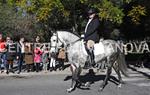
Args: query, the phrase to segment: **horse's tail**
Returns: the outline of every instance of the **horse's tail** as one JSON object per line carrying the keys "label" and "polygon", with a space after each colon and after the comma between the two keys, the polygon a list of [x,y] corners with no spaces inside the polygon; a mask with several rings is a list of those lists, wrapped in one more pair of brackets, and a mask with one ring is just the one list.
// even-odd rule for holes
{"label": "horse's tail", "polygon": [[127,66],[125,59],[125,55],[120,51],[118,58],[117,57],[118,68],[124,76],[129,77],[128,73],[126,72],[128,71]]}

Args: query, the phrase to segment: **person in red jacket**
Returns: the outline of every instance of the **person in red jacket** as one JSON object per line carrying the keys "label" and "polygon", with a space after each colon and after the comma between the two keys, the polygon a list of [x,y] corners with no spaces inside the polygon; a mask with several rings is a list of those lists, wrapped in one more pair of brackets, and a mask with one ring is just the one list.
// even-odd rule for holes
{"label": "person in red jacket", "polygon": [[2,53],[6,52],[6,44],[3,38],[2,34],[0,34],[0,53]]}
{"label": "person in red jacket", "polygon": [[3,37],[1,33],[0,35],[0,67],[1,73],[4,72],[6,61],[6,54],[5,54],[7,50],[6,48],[6,44],[4,40],[3,41]]}

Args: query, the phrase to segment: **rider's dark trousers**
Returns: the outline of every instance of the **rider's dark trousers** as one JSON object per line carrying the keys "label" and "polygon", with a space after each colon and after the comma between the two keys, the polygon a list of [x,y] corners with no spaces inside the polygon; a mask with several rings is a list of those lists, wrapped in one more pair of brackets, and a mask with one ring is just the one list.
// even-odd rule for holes
{"label": "rider's dark trousers", "polygon": [[94,55],[94,50],[93,52],[94,48],[92,48],[88,49],[86,44],[85,47],[85,48],[88,54],[88,58],[92,59],[91,60],[91,62],[89,62],[90,67],[93,63],[94,65],[94,60],[95,56]]}

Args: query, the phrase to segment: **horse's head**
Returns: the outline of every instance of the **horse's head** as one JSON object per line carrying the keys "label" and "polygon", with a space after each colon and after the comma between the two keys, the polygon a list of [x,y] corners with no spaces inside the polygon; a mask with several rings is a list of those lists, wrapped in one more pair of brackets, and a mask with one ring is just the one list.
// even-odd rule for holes
{"label": "horse's head", "polygon": [[66,48],[67,45],[72,43],[81,38],[76,34],[66,31],[55,31],[57,32],[52,34],[54,35],[51,37],[51,44],[56,43],[57,43],[57,47],[61,47],[63,44]]}

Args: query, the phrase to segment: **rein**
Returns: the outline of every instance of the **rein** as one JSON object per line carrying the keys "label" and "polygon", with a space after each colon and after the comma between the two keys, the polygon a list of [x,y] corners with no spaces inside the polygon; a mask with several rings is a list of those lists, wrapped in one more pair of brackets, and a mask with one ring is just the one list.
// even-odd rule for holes
{"label": "rein", "polygon": [[67,44],[67,46],[73,45],[74,44],[79,41],[83,39],[84,38],[80,38],[78,39],[73,42]]}

